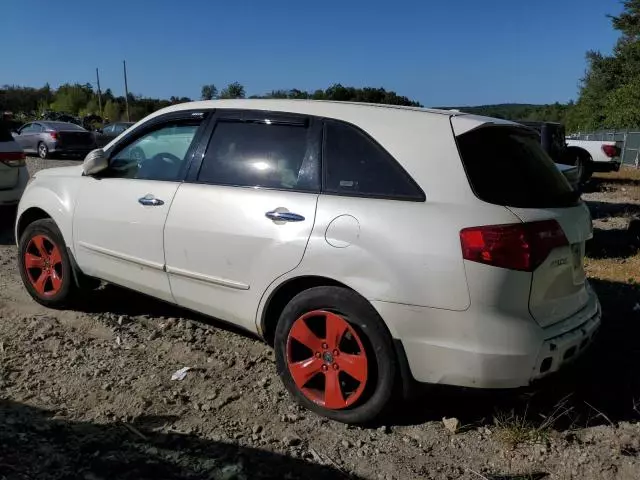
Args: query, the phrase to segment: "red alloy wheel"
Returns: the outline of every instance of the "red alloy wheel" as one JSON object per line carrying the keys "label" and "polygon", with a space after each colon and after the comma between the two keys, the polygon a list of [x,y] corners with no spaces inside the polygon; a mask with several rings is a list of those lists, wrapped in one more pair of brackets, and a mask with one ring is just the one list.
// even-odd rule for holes
{"label": "red alloy wheel", "polygon": [[43,297],[50,297],[55,295],[61,290],[63,283],[62,274],[62,257],[58,246],[48,237],[44,235],[35,235],[28,243],[24,256],[24,267],[29,281],[38,294]]}
{"label": "red alloy wheel", "polygon": [[[368,377],[368,363],[365,349],[359,335],[345,319],[338,314],[322,310],[316,310],[305,314],[294,321],[287,339],[287,366],[295,384],[305,397],[322,407],[333,410],[339,410],[349,407],[359,400],[366,388]],[[308,326],[312,321],[315,326],[324,323],[325,339],[319,336]]]}

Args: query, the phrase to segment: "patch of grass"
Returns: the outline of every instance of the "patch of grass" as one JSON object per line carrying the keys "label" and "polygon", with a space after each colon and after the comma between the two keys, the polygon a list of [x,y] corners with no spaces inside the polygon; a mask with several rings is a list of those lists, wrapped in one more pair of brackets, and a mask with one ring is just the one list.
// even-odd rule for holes
{"label": "patch of grass", "polygon": [[530,443],[537,443],[548,439],[550,427],[537,425],[527,419],[526,414],[521,416],[512,411],[510,412],[500,412],[494,416],[494,421],[495,427],[494,434],[497,439],[511,449],[516,447],[521,444]]}
{"label": "patch of grass", "polygon": [[600,173],[593,174],[595,178],[607,179],[616,180],[636,180],[640,181],[640,169],[636,169],[635,167],[630,167],[626,166],[621,168],[618,172]]}
{"label": "patch of grass", "polygon": [[634,256],[626,258],[597,258],[599,259],[589,258],[585,258],[585,267],[588,277],[613,282],[632,284],[640,283],[640,253]]}
{"label": "patch of grass", "polygon": [[546,442],[549,438],[554,427],[561,418],[570,416],[573,407],[567,406],[571,395],[571,393],[558,402],[549,415],[538,414],[541,420],[535,422],[528,418],[528,404],[523,413],[519,414],[514,410],[507,412],[497,412],[494,416],[494,433],[495,437],[509,448],[514,448],[521,444]]}

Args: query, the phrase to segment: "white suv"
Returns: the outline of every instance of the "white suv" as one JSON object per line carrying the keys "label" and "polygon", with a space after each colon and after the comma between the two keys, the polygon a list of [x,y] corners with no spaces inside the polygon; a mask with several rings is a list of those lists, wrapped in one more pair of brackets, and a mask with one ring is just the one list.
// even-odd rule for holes
{"label": "white suv", "polygon": [[510,122],[446,111],[346,103],[280,100],[233,100],[186,103],[157,111],[87,158],[83,166],[41,170],[27,189],[20,203],[16,228],[21,273],[28,292],[41,304],[58,307],[72,300],[78,289],[99,278],[229,322],[256,333],[275,346],[278,373],[291,394],[307,408],[342,422],[359,423],[371,420],[388,404],[398,385],[410,385],[413,381],[488,388],[521,387],[556,370],[586,350],[599,326],[601,314],[598,299],[586,281],[583,266],[584,243],[592,236],[590,213],[540,146],[534,132]]}
{"label": "white suv", "polygon": [[5,206],[17,205],[29,179],[29,175],[26,166],[25,159],[25,155],[22,149],[13,138],[9,130],[0,123],[0,207]]}

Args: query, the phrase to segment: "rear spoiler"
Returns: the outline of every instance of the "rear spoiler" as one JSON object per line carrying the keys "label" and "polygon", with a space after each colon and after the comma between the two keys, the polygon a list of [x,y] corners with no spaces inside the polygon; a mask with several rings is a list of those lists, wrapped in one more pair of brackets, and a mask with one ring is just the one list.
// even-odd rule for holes
{"label": "rear spoiler", "polygon": [[452,127],[455,136],[459,136],[466,133],[481,127],[492,126],[508,126],[526,128],[528,127],[511,121],[475,115],[463,115],[457,114],[450,117]]}

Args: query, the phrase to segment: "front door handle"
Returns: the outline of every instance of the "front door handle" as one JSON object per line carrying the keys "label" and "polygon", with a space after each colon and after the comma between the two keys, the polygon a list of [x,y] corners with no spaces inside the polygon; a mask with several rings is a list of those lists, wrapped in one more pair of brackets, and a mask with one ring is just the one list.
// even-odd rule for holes
{"label": "front door handle", "polygon": [[305,217],[301,215],[294,213],[286,211],[280,211],[276,210],[266,212],[265,215],[268,218],[276,222],[280,221],[281,222],[297,222],[304,221]]}
{"label": "front door handle", "polygon": [[164,201],[161,200],[156,198],[152,195],[148,194],[138,200],[139,203],[145,206],[159,206],[164,205]]}

